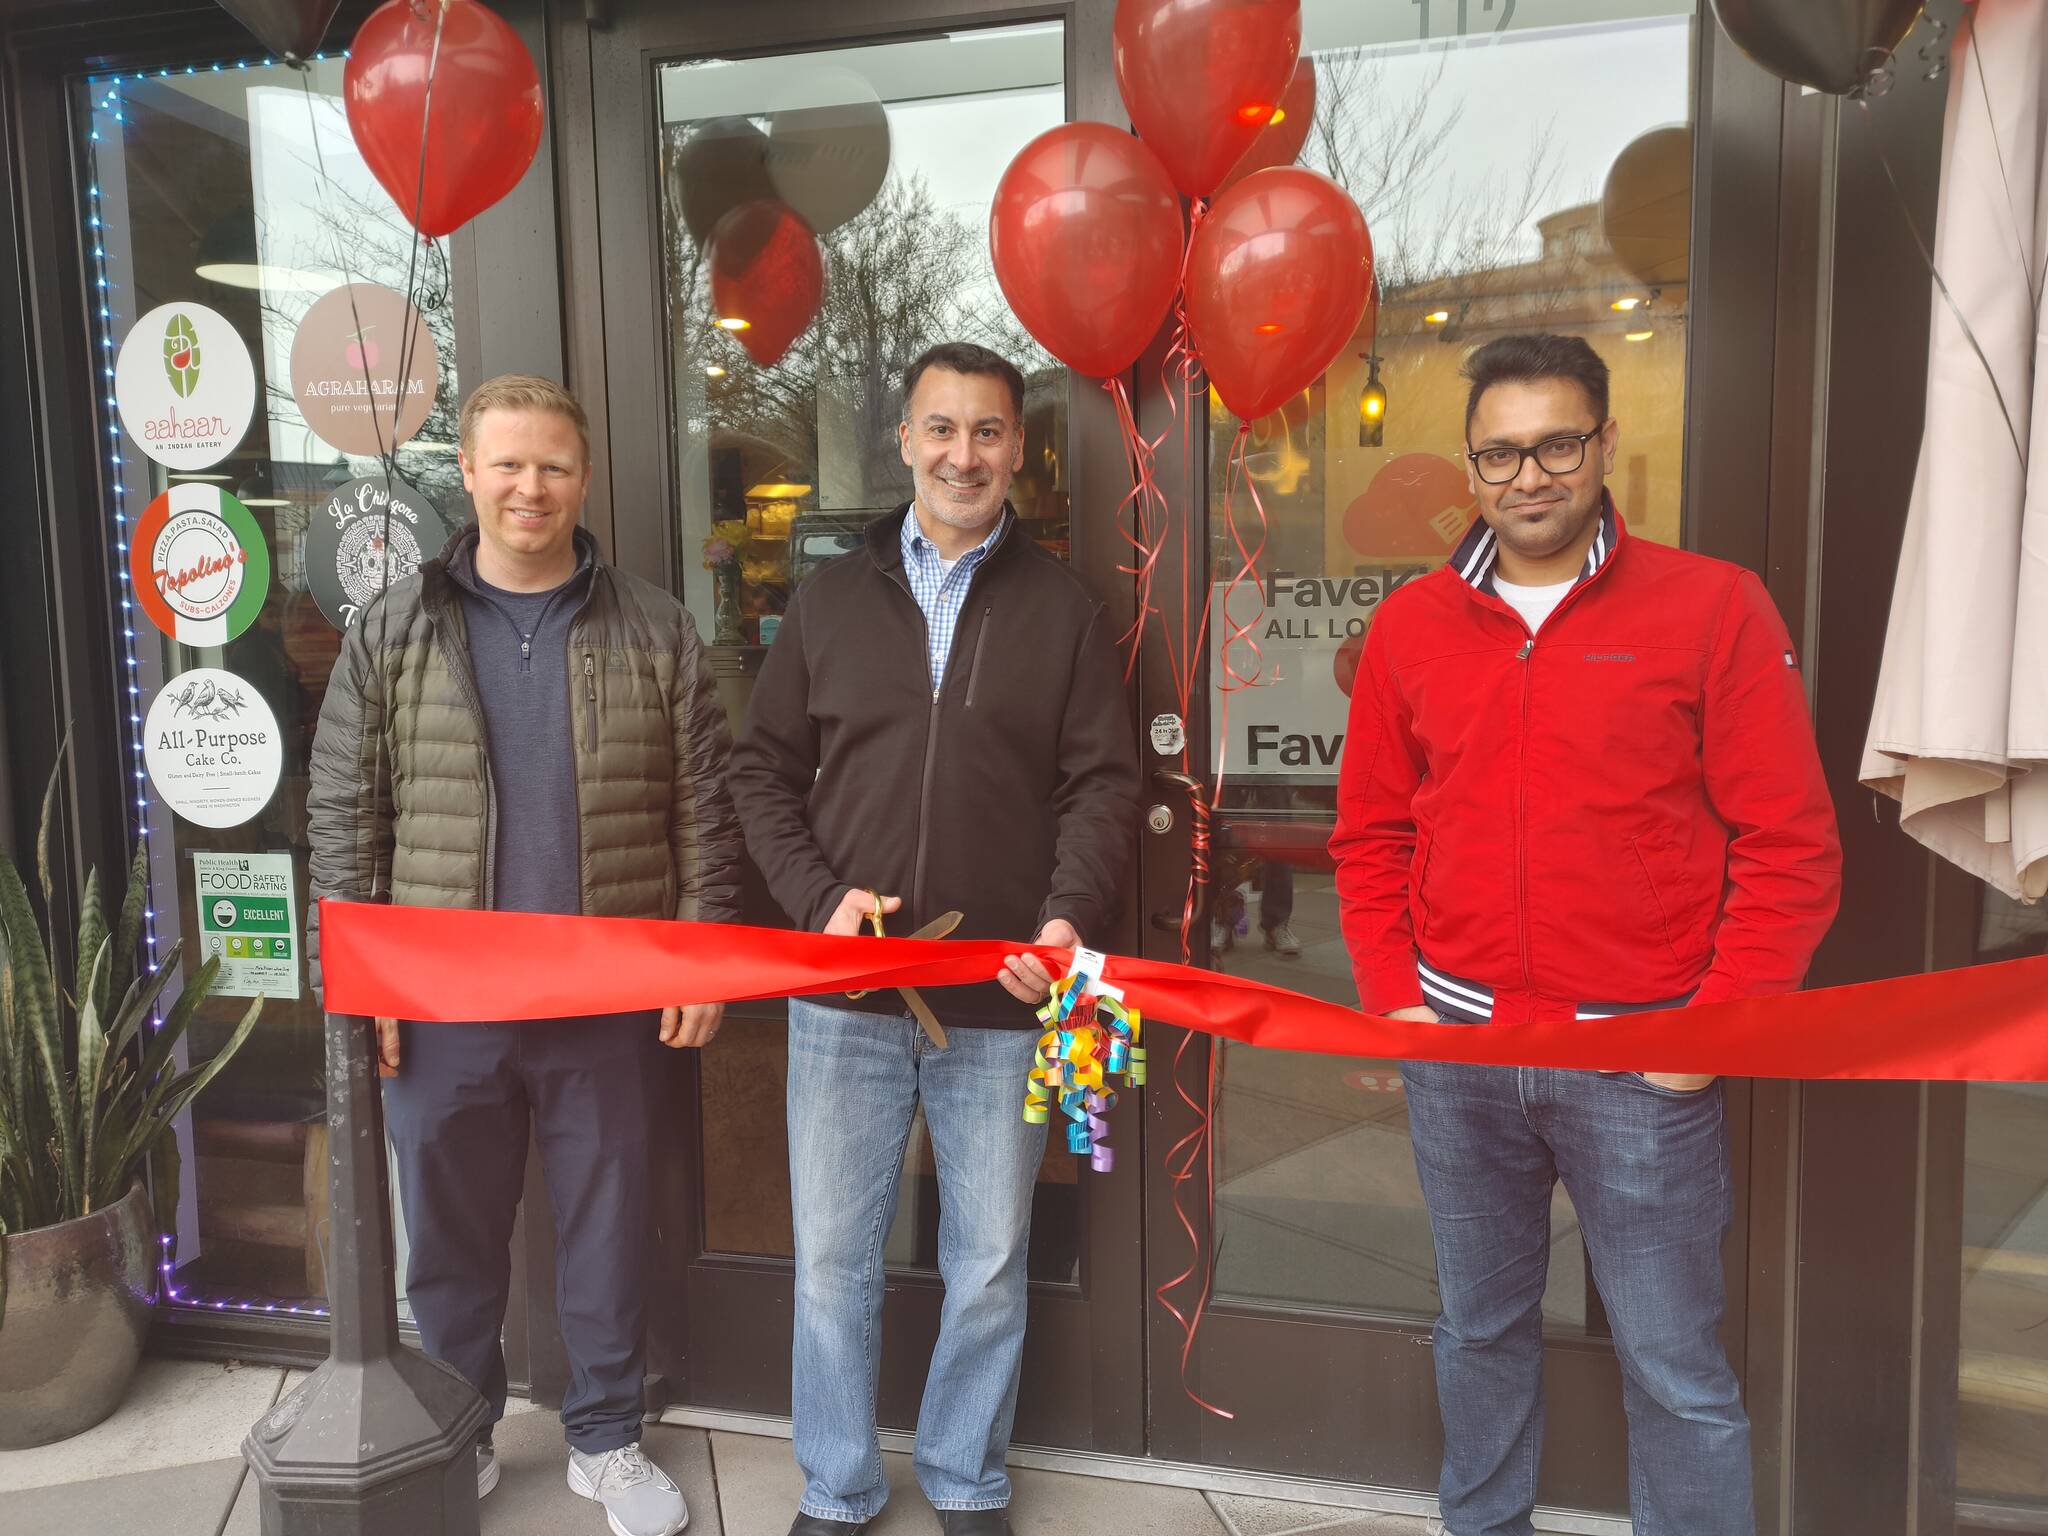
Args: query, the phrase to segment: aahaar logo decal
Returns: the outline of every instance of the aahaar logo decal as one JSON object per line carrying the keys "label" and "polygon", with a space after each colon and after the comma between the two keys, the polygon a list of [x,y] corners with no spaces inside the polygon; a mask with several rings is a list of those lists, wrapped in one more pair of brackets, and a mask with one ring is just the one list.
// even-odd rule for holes
{"label": "aahaar logo decal", "polygon": [[255,375],[248,349],[230,321],[207,306],[182,302],[159,306],[138,318],[122,345],[115,364],[114,399],[123,428],[142,453],[173,470],[197,471],[222,461],[238,447],[251,426],[256,402]]}
{"label": "aahaar logo decal", "polygon": [[173,391],[181,398],[189,398],[198,384],[200,347],[197,335],[188,317],[180,312],[172,316],[166,326],[164,341],[165,370]]}
{"label": "aahaar logo decal", "polygon": [[188,646],[219,646],[237,637],[253,623],[269,587],[270,565],[265,538],[252,513],[235,497],[214,485],[182,482],[152,501],[139,519],[130,542],[131,577],[145,614],[165,633]]}

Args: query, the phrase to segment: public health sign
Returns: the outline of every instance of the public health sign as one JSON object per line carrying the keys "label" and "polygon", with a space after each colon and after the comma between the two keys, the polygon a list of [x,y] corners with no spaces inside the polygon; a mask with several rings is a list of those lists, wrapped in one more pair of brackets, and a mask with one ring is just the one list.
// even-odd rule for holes
{"label": "public health sign", "polygon": [[[1344,739],[1353,682],[1371,617],[1387,595],[1433,568],[1419,565],[1368,569],[1346,576],[1321,576],[1281,570],[1213,587],[1210,632],[1212,759],[1228,778],[1268,777],[1308,783],[1335,782]],[[1227,640],[1233,677],[1223,665]]]}
{"label": "public health sign", "polygon": [[201,958],[218,957],[221,965],[213,992],[218,995],[294,1000],[301,996],[297,915],[291,856],[287,854],[252,854],[193,852]]}
{"label": "public health sign", "polygon": [[137,321],[122,344],[116,364],[115,399],[123,427],[146,456],[174,470],[198,471],[220,462],[239,446],[251,423],[255,405],[255,377],[249,352],[231,323],[216,311],[195,303],[172,303],[152,309]]}
{"label": "public health sign", "polygon": [[265,601],[270,574],[267,546],[254,516],[237,498],[214,485],[184,481],[151,501],[135,526],[130,543],[131,578],[142,608],[159,629],[182,643],[195,647],[223,645],[247,630]]}

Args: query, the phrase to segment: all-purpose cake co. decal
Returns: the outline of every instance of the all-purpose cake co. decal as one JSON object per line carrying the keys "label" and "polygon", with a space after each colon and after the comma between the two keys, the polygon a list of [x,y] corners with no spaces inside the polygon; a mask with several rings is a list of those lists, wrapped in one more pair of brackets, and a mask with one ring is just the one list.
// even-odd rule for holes
{"label": "all-purpose cake co. decal", "polygon": [[249,681],[222,669],[199,667],[167,680],[152,703],[145,723],[144,755],[148,776],[157,793],[175,813],[199,825],[221,829],[242,824],[259,814],[275,792],[281,774],[282,748],[279,728],[271,708]]}

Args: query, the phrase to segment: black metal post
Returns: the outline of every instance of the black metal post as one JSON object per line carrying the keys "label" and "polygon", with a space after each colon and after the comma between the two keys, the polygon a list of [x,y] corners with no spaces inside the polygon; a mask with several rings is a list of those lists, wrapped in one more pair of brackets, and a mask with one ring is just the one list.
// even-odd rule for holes
{"label": "black metal post", "polygon": [[452,1369],[402,1344],[398,1333],[384,1135],[371,1020],[330,1014],[326,1016],[329,1184],[332,1234],[326,1275],[332,1338],[328,1359],[251,1430],[243,1449],[258,1484],[262,1536],[476,1536],[480,1528],[472,1447],[487,1412],[481,1397]]}

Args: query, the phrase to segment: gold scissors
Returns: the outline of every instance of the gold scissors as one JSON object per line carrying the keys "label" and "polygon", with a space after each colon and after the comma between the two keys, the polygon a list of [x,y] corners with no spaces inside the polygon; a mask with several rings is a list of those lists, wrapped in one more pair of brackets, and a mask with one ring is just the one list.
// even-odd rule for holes
{"label": "gold scissors", "polygon": [[[898,989],[905,1002],[934,1046],[946,1050],[948,1041],[943,1027],[915,988],[906,986]],[[962,912],[949,910],[907,936],[914,939],[941,939],[949,935],[963,919]],[[875,937],[886,937],[881,900],[877,891],[867,890],[872,905],[866,919]],[[857,1000],[869,995],[869,989],[847,993],[849,1000]]]}

